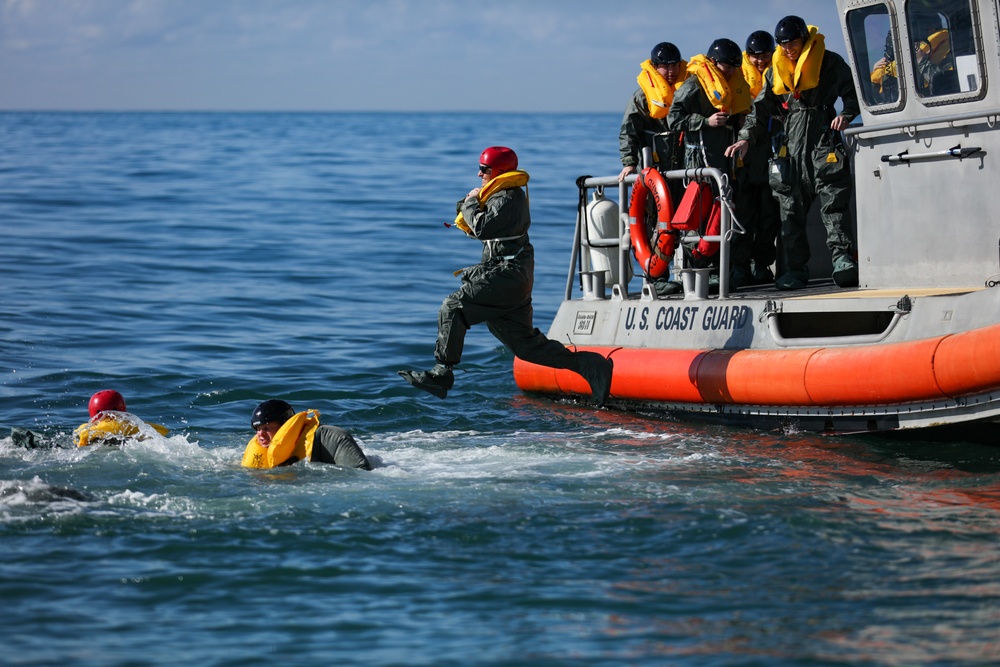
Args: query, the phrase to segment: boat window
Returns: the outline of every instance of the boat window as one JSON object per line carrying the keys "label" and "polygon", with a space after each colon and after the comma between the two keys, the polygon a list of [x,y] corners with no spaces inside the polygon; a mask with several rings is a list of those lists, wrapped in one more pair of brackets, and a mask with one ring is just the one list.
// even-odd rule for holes
{"label": "boat window", "polygon": [[901,102],[901,94],[898,77],[899,71],[896,57],[898,40],[895,24],[888,7],[882,3],[851,10],[847,15],[849,37],[860,84],[862,100],[868,107],[882,107],[871,110],[876,113],[897,109]]}
{"label": "boat window", "polygon": [[976,93],[981,88],[981,55],[977,48],[975,33],[975,18],[969,0],[910,0],[906,6],[906,14],[913,67],[912,75],[918,96],[926,100],[965,93]]}

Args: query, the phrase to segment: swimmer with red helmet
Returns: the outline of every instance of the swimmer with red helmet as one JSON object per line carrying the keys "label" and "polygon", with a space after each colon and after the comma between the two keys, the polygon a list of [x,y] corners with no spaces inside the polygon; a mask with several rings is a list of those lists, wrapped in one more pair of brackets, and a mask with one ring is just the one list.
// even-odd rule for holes
{"label": "swimmer with red helmet", "polygon": [[435,350],[436,365],[428,371],[400,370],[399,374],[413,386],[444,400],[454,381],[453,369],[461,360],[466,332],[476,324],[485,323],[495,337],[521,359],[551,368],[569,369],[581,375],[589,383],[596,405],[603,405],[609,396],[613,366],[612,360],[593,352],[573,352],[561,343],[548,339],[533,325],[531,295],[533,281],[534,253],[528,237],[530,218],[526,187],[529,178],[526,172],[518,170],[518,158],[513,150],[504,146],[491,146],[482,151],[479,160],[480,187],[472,189],[458,205],[459,216],[455,225],[483,244],[481,263],[466,268],[461,272],[462,287],[444,300],[438,314],[438,335]]}
{"label": "swimmer with red helmet", "polygon": [[122,394],[114,390],[101,390],[91,396],[88,406],[90,421],[80,425],[74,432],[74,437],[78,447],[96,444],[121,444],[127,439],[143,440],[151,436],[153,431],[161,435],[166,435],[170,431],[161,425],[144,422],[128,411]]}
{"label": "swimmer with red helmet", "polygon": [[[74,444],[78,447],[99,444],[121,445],[127,440],[143,440],[158,434],[164,436],[170,431],[161,425],[144,422],[135,415],[128,412],[123,396],[120,392],[113,390],[101,390],[92,395],[88,404],[90,419],[74,430]],[[29,449],[57,447],[63,446],[63,438],[16,427],[11,430],[11,440],[14,445]]]}

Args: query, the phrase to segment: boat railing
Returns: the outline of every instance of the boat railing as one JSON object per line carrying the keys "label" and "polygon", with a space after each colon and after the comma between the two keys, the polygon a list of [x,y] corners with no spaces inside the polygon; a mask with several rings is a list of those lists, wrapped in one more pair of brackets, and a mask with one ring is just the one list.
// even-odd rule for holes
{"label": "boat railing", "polygon": [[[585,269],[582,253],[598,249],[616,248],[618,264],[617,280],[611,285],[612,298],[623,299],[629,297],[628,284],[631,278],[631,238],[629,232],[629,191],[638,177],[633,173],[620,182],[617,176],[596,177],[584,176],[577,179],[580,197],[565,295],[566,300],[571,300],[578,272],[584,299],[605,299],[605,272]],[[719,298],[729,297],[729,270],[730,242],[733,226],[731,192],[727,176],[716,168],[696,168],[661,172],[666,180],[701,181],[712,180],[721,202],[720,230],[718,235],[704,235],[687,231],[682,243],[678,243],[674,256],[672,270],[683,286],[685,300],[707,299],[708,269],[694,269],[684,255],[683,244],[703,240],[718,243]],[[591,190],[602,192],[607,188],[616,186],[618,190],[618,232],[616,238],[591,238],[587,217],[587,204]],[[654,291],[643,274],[643,296],[654,298]]]}
{"label": "boat railing", "polygon": [[1000,120],[1000,110],[992,109],[987,111],[980,111],[936,116],[865,125],[853,125],[844,130],[844,135],[849,139],[856,137],[865,138],[878,134],[895,131],[902,132],[913,138],[922,130],[940,126],[946,126],[952,128],[981,123],[992,129]]}

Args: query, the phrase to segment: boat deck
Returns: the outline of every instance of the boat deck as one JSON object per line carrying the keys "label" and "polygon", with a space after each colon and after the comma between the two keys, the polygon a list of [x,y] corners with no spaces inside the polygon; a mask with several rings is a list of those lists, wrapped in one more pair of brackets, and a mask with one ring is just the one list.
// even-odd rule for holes
{"label": "boat deck", "polygon": [[[865,298],[880,299],[891,298],[941,296],[964,294],[982,290],[986,287],[947,287],[872,289],[838,287],[831,278],[820,278],[810,280],[807,288],[792,291],[778,290],[772,283],[743,287],[730,291],[729,298],[736,299],[768,299],[775,298],[786,300],[834,299],[840,298],[849,299]],[[685,294],[678,294],[657,297],[658,300],[685,300]],[[709,293],[709,300],[719,298],[717,293]],[[639,298],[640,293],[630,294],[629,298]]]}

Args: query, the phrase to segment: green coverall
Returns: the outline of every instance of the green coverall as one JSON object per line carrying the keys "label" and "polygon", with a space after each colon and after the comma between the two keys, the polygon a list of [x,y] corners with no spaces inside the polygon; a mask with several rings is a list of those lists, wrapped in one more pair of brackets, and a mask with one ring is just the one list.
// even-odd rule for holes
{"label": "green coverall", "polygon": [[642,167],[641,156],[643,148],[651,146],[654,150],[654,157],[661,170],[665,170],[682,168],[682,162],[678,153],[678,134],[671,133],[665,137],[656,136],[669,132],[666,118],[652,118],[648,111],[648,102],[643,90],[639,87],[630,100],[623,115],[619,136],[621,161],[623,166],[635,166],[637,173]]}
{"label": "green coverall", "polygon": [[[837,53],[825,51],[817,87],[802,92],[797,96],[791,93],[779,96],[773,92],[774,68],[766,71],[763,91],[756,99],[739,135],[740,139],[746,139],[752,147],[768,141],[768,121],[773,117],[783,121],[787,138],[788,166],[786,183],[771,183],[780,207],[782,239],[786,272],[792,272],[807,279],[810,253],[806,229],[806,219],[814,199],[819,198],[821,216],[827,235],[827,245],[831,251],[835,269],[839,260],[852,262],[852,241],[849,234],[848,210],[853,182],[839,134],[831,130],[830,125],[837,114],[834,105],[838,97],[844,102],[842,114],[849,122],[859,114],[860,110],[849,66]],[[837,161],[829,161],[832,154]]]}
{"label": "green coverall", "polygon": [[484,321],[493,335],[521,359],[548,367],[573,370],[587,378],[599,373],[603,357],[595,353],[574,353],[558,342],[547,339],[532,323],[533,315],[531,300],[534,261],[533,248],[528,239],[530,220],[528,201],[523,189],[515,187],[493,193],[481,210],[477,197],[469,197],[460,203],[460,209],[474,236],[483,242],[482,263],[463,269],[462,287],[444,300],[439,312],[435,356],[438,363],[450,367],[460,363],[467,329]]}
{"label": "green coverall", "polygon": [[[654,160],[661,171],[665,171],[684,168],[679,134],[670,130],[667,124],[667,117],[653,118],[649,115],[647,97],[640,87],[630,99],[623,116],[619,137],[622,166],[634,166],[637,173],[642,171],[641,153],[644,147],[653,147]],[[669,274],[651,281],[658,294],[665,295],[680,292],[679,283],[671,281]],[[683,182],[679,180],[671,180],[666,183],[672,199],[676,204],[683,193]],[[651,243],[656,243],[655,208],[647,207],[647,229],[651,230]]]}
{"label": "green coverall", "polygon": [[[711,102],[698,77],[691,74],[676,92],[667,118],[669,128],[673,131],[684,134],[684,169],[694,169],[704,167],[716,168],[732,179],[733,173],[732,160],[724,155],[725,151],[735,140],[734,126],[743,116],[730,116],[730,123],[722,127],[713,127],[708,124],[708,118],[719,112]],[[718,273],[718,258],[714,256],[693,261],[695,267],[713,267],[713,275]]]}
{"label": "green coverall", "polygon": [[742,116],[730,116],[730,124],[723,127],[710,127],[707,119],[719,111],[710,101],[697,76],[690,75],[676,92],[667,119],[669,129],[679,133],[683,132],[684,140],[684,168],[714,167],[731,177],[733,172],[731,160],[724,155],[725,151],[735,141],[735,125]]}
{"label": "green coverall", "polygon": [[[768,182],[768,161],[772,153],[770,137],[781,130],[781,124],[777,118],[771,118],[772,129],[768,133],[768,140],[749,147],[748,151],[736,171],[735,206],[737,219],[747,232],[742,235],[734,235],[730,258],[732,268],[739,267],[744,271],[751,272],[754,283],[773,282],[774,278],[769,268],[776,260],[776,241],[780,226],[780,213],[777,200]],[[752,272],[749,264],[753,262]]]}
{"label": "green coverall", "polygon": [[330,425],[319,425],[314,436],[311,461],[332,464],[340,466],[368,470],[372,469],[371,464],[353,436],[342,428]]}

